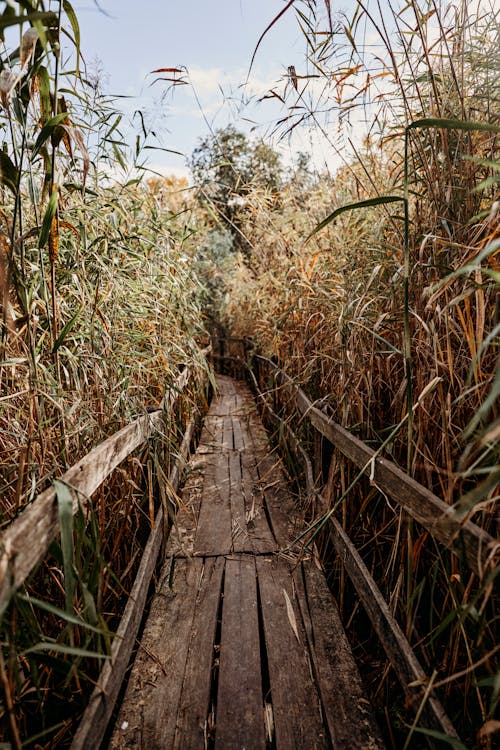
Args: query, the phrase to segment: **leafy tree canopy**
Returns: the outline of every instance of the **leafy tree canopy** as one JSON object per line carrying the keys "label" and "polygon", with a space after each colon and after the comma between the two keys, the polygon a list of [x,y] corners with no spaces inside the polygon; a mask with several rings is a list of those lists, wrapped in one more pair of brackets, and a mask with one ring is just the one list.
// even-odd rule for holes
{"label": "leafy tree canopy", "polygon": [[231,124],[226,127],[217,130],[212,134],[200,140],[189,161],[189,165],[196,181],[203,189],[203,193],[216,203],[217,207],[224,212],[229,212],[229,217],[233,214],[235,208],[241,207],[244,197],[252,186],[258,185],[276,192],[281,186],[282,168],[279,154],[262,140],[251,141],[242,133],[236,130]]}

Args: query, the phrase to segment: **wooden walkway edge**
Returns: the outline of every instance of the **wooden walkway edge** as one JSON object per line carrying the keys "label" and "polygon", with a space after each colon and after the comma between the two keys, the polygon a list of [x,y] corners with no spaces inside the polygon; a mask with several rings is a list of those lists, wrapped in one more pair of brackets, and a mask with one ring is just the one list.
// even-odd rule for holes
{"label": "wooden walkway edge", "polygon": [[299,530],[294,503],[276,458],[272,453],[249,390],[242,384],[219,376],[218,395],[212,403],[182,497],[183,504],[168,549],[168,557],[161,576],[109,745],[110,750],[125,748],[256,750],[379,748],[384,746],[369,704],[364,696],[361,680],[324,575],[313,559],[295,560],[287,549]]}

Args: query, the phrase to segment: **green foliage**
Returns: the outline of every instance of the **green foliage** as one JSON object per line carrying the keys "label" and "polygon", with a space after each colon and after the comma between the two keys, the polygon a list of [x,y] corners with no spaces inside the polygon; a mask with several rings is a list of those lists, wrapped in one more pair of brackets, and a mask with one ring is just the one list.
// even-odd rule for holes
{"label": "green foliage", "polygon": [[189,163],[194,179],[198,186],[200,198],[211,205],[216,215],[216,219],[226,226],[233,235],[235,248],[248,250],[248,244],[241,232],[241,217],[244,212],[248,193],[254,187],[263,188],[274,194],[279,190],[282,180],[282,171],[279,154],[262,140],[250,141],[245,135],[230,125],[201,140],[191,156]]}
{"label": "green foliage", "polygon": [[[183,185],[165,181],[165,194],[140,180],[130,166],[140,164],[148,133],[130,150],[120,131],[122,117],[111,100],[101,94],[98,72],[81,78],[63,67],[66,59],[80,58],[80,30],[73,5],[65,0],[59,5],[60,15],[44,13],[42,0],[9,3],[0,19],[0,30],[20,26],[22,43],[18,50],[2,49],[0,125],[5,141],[0,154],[0,427],[0,519],[4,528],[58,476],[97,444],[151,406],[158,406],[182,363],[196,361],[202,373],[208,366],[200,352],[207,339],[200,307],[204,288],[194,271],[194,247],[185,240],[193,232],[195,203]],[[55,480],[61,536],[23,591],[14,594],[1,622],[2,681],[12,696],[13,710],[0,701],[0,737],[52,747],[68,744],[74,725],[93,688],[130,589],[149,530],[149,479],[142,471],[143,460],[135,456],[122,464],[95,499],[95,508],[74,513],[71,489]],[[182,398],[178,416],[167,425],[161,446],[147,445],[161,456],[157,465],[165,465],[164,451],[175,450],[191,409],[189,394]]]}

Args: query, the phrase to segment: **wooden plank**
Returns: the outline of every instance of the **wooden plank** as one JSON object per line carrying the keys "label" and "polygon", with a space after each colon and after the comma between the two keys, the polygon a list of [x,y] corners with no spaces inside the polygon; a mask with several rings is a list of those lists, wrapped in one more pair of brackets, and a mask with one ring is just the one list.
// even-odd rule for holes
{"label": "wooden plank", "polygon": [[224,419],[223,428],[222,449],[225,450],[230,451],[234,450],[233,429],[233,421],[231,416],[225,416]]}
{"label": "wooden plank", "polygon": [[229,456],[230,488],[231,522],[232,542],[232,551],[251,551],[253,547],[247,526],[242,481],[242,471],[240,453],[233,450]]}
{"label": "wooden plank", "polygon": [[238,416],[232,416],[232,426],[233,436],[234,450],[241,451],[245,449],[244,434],[244,427],[242,423],[242,418]]}
{"label": "wooden plank", "polygon": [[[155,519],[155,524],[145,548],[136,578],[113,642],[110,660],[105,663],[71,745],[71,750],[92,750],[100,745],[112,714],[130,658],[143,615],[147,594],[163,539],[163,511],[161,507]],[[187,428],[179,450],[179,457],[169,477],[171,487],[176,491],[179,484],[182,469],[181,465],[187,456],[194,431],[195,423],[192,419]]]}
{"label": "wooden plank", "polygon": [[173,590],[165,583],[154,599],[131,674],[124,700],[120,709],[113,734],[108,747],[113,750],[172,747],[177,723],[177,713],[185,670],[190,636],[199,584],[203,570],[203,560],[177,560]]}
{"label": "wooden plank", "polygon": [[261,490],[255,457],[252,452],[245,450],[241,454],[242,488],[245,510],[245,514],[248,533],[250,537],[252,548],[256,553],[269,553],[277,551],[278,547],[267,519],[265,505],[264,494]]}
{"label": "wooden plank", "polygon": [[221,417],[214,415],[209,412],[205,418],[200,440],[197,451],[199,453],[212,453],[220,450],[220,444],[222,439],[224,419]]}
{"label": "wooden plank", "polygon": [[440,542],[451,549],[459,558],[463,558],[472,570],[482,577],[497,565],[500,552],[500,541],[494,538],[471,521],[465,521],[459,517],[454,509],[406,474],[392,462],[376,455],[373,450],[343,427],[329,419],[324,413],[314,406],[305,393],[285,374],[277,370],[276,364],[259,357],[275,370],[278,382],[288,388],[288,393],[294,393],[294,398],[298,411],[308,419],[313,426],[358,467],[364,469],[364,473],[372,478],[373,484],[404,508],[406,512],[423,526]]}
{"label": "wooden plank", "polygon": [[212,676],[214,656],[214,645],[221,594],[221,589],[224,567],[224,559],[220,557],[206,560],[197,599],[189,643],[189,649],[181,696],[177,713],[177,726],[173,745],[164,746],[180,750],[187,748],[191,750],[204,750],[206,746],[206,724],[210,705]]}
{"label": "wooden plank", "polygon": [[225,576],[218,692],[217,697],[216,728],[215,746],[217,750],[264,750],[266,746],[261,675],[258,610],[255,563],[253,558],[241,558],[227,559]]}
{"label": "wooden plank", "polygon": [[230,491],[229,460],[228,453],[222,453],[211,456],[211,461],[207,464],[200,513],[194,547],[194,554],[201,555],[226,554],[230,552],[232,543],[231,524]]}
{"label": "wooden plank", "polygon": [[207,457],[197,453],[191,460],[189,468],[189,475],[182,491],[180,507],[176,514],[174,523],[168,538],[166,548],[166,556],[184,557],[192,555],[193,551],[202,499],[205,469],[207,462]]}
{"label": "wooden plank", "polygon": [[294,595],[291,576],[285,562],[279,558],[258,557],[256,561],[270,681],[277,750],[319,750],[330,746],[322,718],[321,702],[311,675],[311,669],[305,635]]}
{"label": "wooden plank", "polygon": [[298,511],[281,471],[279,458],[275,455],[268,453],[259,457],[256,464],[261,488],[264,495],[267,514],[271,524],[273,534],[279,547],[284,548],[290,545],[296,535],[298,528]]}
{"label": "wooden plank", "polygon": [[340,619],[338,611],[323,574],[309,559],[293,572],[298,601],[307,636],[315,674],[333,747],[337,750],[350,750],[357,747],[366,750],[379,750],[385,746],[362,686],[361,678]]}

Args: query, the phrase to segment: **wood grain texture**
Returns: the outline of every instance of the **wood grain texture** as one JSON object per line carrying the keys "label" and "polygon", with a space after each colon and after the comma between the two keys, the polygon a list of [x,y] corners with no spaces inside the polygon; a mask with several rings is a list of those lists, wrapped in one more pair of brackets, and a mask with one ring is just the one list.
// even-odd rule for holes
{"label": "wood grain texture", "polygon": [[217,557],[205,561],[203,572],[198,592],[195,611],[189,641],[189,648],[178,711],[177,724],[173,745],[165,746],[181,750],[188,748],[195,750],[205,750],[207,735],[207,719],[210,705],[212,673],[215,655],[214,646],[224,567],[224,557]]}
{"label": "wood grain texture", "polygon": [[203,556],[230,553],[232,545],[232,524],[231,515],[230,492],[229,457],[226,451],[215,455],[207,463],[205,470],[205,477],[200,512],[194,546],[194,554]]}
{"label": "wood grain texture", "polygon": [[287,564],[279,558],[258,557],[256,561],[269,673],[277,750],[321,750],[329,747],[327,732],[323,723],[321,701],[312,677],[312,671],[306,638],[294,594],[292,579]]}
{"label": "wood grain texture", "polygon": [[226,561],[220,656],[220,663],[217,704],[215,747],[219,750],[264,750],[266,745],[264,724],[257,595],[255,562],[252,557],[240,558],[236,556]]}
{"label": "wood grain texture", "polygon": [[173,746],[177,722],[177,716],[185,670],[199,584],[203,571],[203,560],[177,560],[173,589],[169,589],[167,579],[154,599],[130,677],[124,700],[121,706],[112,737],[109,744],[109,750],[135,749],[162,750]]}

